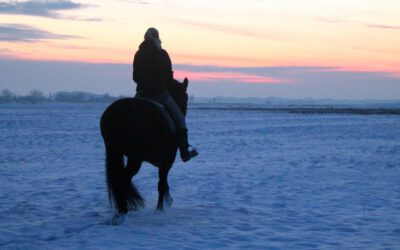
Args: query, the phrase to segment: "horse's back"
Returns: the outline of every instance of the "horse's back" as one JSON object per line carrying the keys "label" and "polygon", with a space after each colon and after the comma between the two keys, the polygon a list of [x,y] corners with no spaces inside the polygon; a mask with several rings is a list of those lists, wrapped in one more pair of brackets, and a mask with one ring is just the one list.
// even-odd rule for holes
{"label": "horse's back", "polygon": [[105,143],[115,143],[131,149],[149,150],[151,148],[158,148],[174,139],[173,134],[166,120],[165,116],[157,105],[146,100],[135,98],[123,98],[112,103],[104,112],[101,118],[101,132],[104,139]]}
{"label": "horse's back", "polygon": [[166,124],[164,115],[160,109],[154,102],[151,102],[144,99],[134,98],[124,98],[116,101],[109,105],[103,113],[101,120],[101,126],[102,134],[107,133],[107,130],[111,130],[117,132],[122,132],[120,129],[124,127],[131,128],[136,128],[136,130],[142,127],[147,130],[151,130],[153,131],[158,130],[162,131],[167,129],[167,124]]}

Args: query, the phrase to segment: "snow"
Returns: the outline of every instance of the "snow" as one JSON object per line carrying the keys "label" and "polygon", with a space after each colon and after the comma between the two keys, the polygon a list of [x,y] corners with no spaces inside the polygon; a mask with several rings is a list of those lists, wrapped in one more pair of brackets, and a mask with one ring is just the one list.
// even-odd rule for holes
{"label": "snow", "polygon": [[188,120],[191,142],[199,151],[201,155],[185,164],[178,158],[168,177],[174,204],[164,212],[156,211],[158,173],[150,164],[144,164],[134,181],[147,202],[147,207],[137,212],[129,214],[122,225],[112,227],[110,220],[114,212],[108,203],[104,179],[104,148],[99,129],[99,119],[106,104],[46,104],[40,105],[2,104],[0,111],[0,249],[278,249],[399,249],[400,243],[400,115],[300,114],[280,113],[252,110],[189,109]]}

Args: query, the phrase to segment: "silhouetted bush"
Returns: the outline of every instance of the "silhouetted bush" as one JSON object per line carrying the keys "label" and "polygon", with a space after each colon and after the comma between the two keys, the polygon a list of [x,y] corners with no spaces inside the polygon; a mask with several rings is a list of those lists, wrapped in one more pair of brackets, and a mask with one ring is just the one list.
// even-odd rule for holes
{"label": "silhouetted bush", "polygon": [[108,103],[123,97],[114,97],[107,94],[100,95],[79,91],[75,91],[71,92],[63,91],[57,92],[52,95],[45,96],[43,92],[38,90],[32,90],[28,95],[22,96],[18,96],[11,91],[7,89],[3,89],[0,94],[0,103],[38,103],[51,102],[74,103],[89,103],[87,102],[96,103],[101,103],[103,102]]}

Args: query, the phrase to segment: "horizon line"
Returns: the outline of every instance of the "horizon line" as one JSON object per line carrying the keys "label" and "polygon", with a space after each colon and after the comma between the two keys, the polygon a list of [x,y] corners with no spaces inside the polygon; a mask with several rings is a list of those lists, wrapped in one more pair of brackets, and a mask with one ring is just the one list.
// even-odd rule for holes
{"label": "horizon line", "polygon": [[[314,101],[339,101],[347,102],[345,101],[358,102],[358,101],[363,102],[367,101],[374,102],[380,101],[389,102],[396,102],[400,103],[400,99],[364,98],[353,99],[343,98],[338,98],[316,97],[292,98],[287,97],[269,96],[262,97],[250,96],[245,97],[225,96],[218,95],[212,96],[197,96],[193,94],[189,94],[189,99],[192,98],[197,99],[195,98],[206,99],[229,99],[244,100],[248,99],[261,100],[269,100],[274,99],[278,100],[307,101],[305,100]],[[38,89],[32,89],[30,93],[24,95],[15,93],[11,90],[7,88],[2,88],[4,89],[0,89],[0,98],[3,93],[3,91],[7,90],[11,92],[16,98],[32,96],[29,94],[34,91],[41,92],[45,98],[50,98],[58,93],[69,93],[67,94],[79,93],[96,96],[107,96],[111,98],[133,98],[133,96],[125,95],[112,95],[109,93],[95,93],[87,91],[75,90],[68,91],[64,90],[54,92],[50,91],[45,91]]]}

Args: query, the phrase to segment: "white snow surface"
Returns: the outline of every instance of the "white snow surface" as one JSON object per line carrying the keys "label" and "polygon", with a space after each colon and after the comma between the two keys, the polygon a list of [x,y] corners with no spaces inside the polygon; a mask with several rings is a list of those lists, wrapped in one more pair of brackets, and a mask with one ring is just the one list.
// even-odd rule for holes
{"label": "white snow surface", "polygon": [[128,214],[124,224],[117,226],[109,225],[114,209],[109,205],[105,187],[104,164],[104,146],[99,130],[99,120],[106,104],[46,104],[40,105],[2,104],[0,108],[0,249],[400,249],[400,116],[340,114],[296,114],[238,110],[204,110],[190,109],[187,118],[191,142],[199,151],[201,155],[185,164],[178,157],[169,175],[170,189],[174,204],[163,212],[156,211],[158,173],[156,168],[146,163],[132,180],[146,200],[147,208]]}

